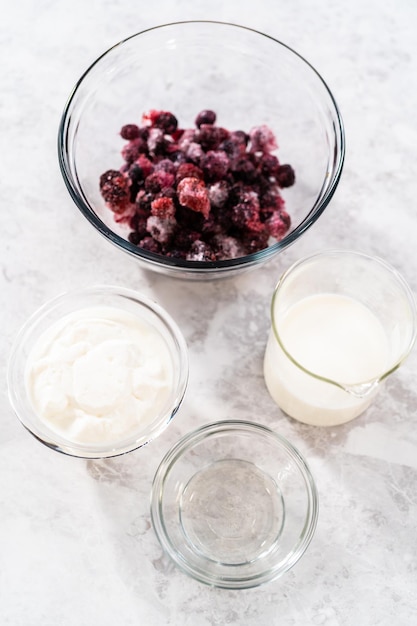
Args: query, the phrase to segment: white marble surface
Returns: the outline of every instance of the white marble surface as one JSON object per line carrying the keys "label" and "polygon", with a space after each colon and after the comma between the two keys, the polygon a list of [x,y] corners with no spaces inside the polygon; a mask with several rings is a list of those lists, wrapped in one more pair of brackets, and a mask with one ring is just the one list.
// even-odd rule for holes
{"label": "white marble surface", "polygon": [[[417,623],[417,356],[415,350],[404,367],[390,379],[374,405],[361,417],[346,426],[326,430],[300,425],[286,418],[274,405],[264,388],[261,367],[268,326],[268,302],[279,273],[297,258],[324,247],[341,246],[378,254],[397,267],[417,291],[416,147],[417,143],[417,59],[415,41],[417,6],[414,0],[332,0],[284,2],[243,0],[234,2],[91,0],[20,0],[2,5],[0,28],[2,71],[0,107],[0,203],[3,219],[0,234],[2,319],[1,324],[0,527],[0,624],[15,626],[87,625],[202,626],[293,626],[411,626]],[[195,18],[230,20],[262,30],[294,47],[317,67],[333,90],[345,120],[348,150],[342,181],[329,208],[303,239],[263,270],[228,281],[205,285],[176,282],[144,272],[92,230],[71,201],[60,176],[56,155],[56,136],[61,110],[74,82],[99,53],[128,34],[162,22]],[[5,363],[13,336],[26,318],[46,300],[67,288],[101,282],[128,285],[154,297],[172,313],[184,331],[190,349],[191,375],[186,400],[174,422],[161,438],[145,449],[115,460],[88,462],[62,456],[42,446],[23,429],[9,406],[4,381]],[[152,477],[160,458],[175,440],[195,426],[230,417],[260,421],[288,437],[307,457],[320,491],[321,507],[317,532],[305,557],[285,577],[260,588],[244,591],[224,591],[203,586],[177,571],[160,548],[150,524],[148,500]]]}

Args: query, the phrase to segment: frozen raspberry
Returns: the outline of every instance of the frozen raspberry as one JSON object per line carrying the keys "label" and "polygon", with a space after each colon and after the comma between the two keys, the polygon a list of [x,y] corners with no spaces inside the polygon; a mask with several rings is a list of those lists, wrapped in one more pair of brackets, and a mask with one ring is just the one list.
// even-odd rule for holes
{"label": "frozen raspberry", "polygon": [[120,172],[116,170],[109,170],[100,176],[100,190],[102,196],[110,208],[115,212],[122,211],[130,201],[130,194],[129,190],[130,184],[130,180],[127,178]]}
{"label": "frozen raspberry", "polygon": [[177,188],[178,198],[181,205],[185,206],[194,211],[201,213],[206,219],[210,210],[210,202],[208,196],[207,189],[203,181],[193,177],[186,177],[179,182]]}
{"label": "frozen raspberry", "polygon": [[223,151],[219,150],[215,151],[210,149],[203,157],[200,164],[204,174],[205,180],[209,182],[215,182],[224,179],[229,169],[230,162],[228,157]]}
{"label": "frozen raspberry", "polygon": [[210,202],[212,207],[218,208],[223,207],[227,200],[229,195],[230,187],[226,181],[222,180],[217,182],[216,182],[208,187],[208,194]]}
{"label": "frozen raspberry", "polygon": [[276,179],[280,187],[283,188],[289,187],[293,185],[295,181],[295,173],[292,167],[288,164],[284,164],[279,167],[276,174]]}
{"label": "frozen raspberry", "polygon": [[250,138],[251,146],[251,152],[271,152],[278,148],[275,136],[271,129],[267,125],[263,125],[252,128],[249,134]]}
{"label": "frozen raspberry", "polygon": [[147,220],[147,230],[154,240],[162,244],[168,244],[172,240],[175,230],[177,226],[176,220],[172,217],[168,218],[162,218],[155,215],[151,215]]}
{"label": "frozen raspberry", "polygon": [[215,254],[211,247],[205,242],[200,240],[195,240],[191,246],[190,251],[186,254],[186,259],[192,261],[214,261],[216,258]]}
{"label": "frozen raspberry", "polygon": [[122,127],[120,133],[121,137],[126,140],[132,140],[138,138],[140,135],[140,131],[139,127],[135,124],[127,124]]}
{"label": "frozen raspberry", "polygon": [[207,124],[202,124],[195,136],[195,141],[198,142],[205,151],[212,150],[216,150],[220,145],[224,141],[229,137],[230,133],[225,129],[220,127],[214,126]]}
{"label": "frozen raspberry", "polygon": [[210,110],[203,110],[198,114],[196,118],[195,123],[198,128],[200,128],[202,124],[212,125],[215,123],[216,119],[216,114],[214,111]]}
{"label": "frozen raspberry", "polygon": [[204,181],[204,176],[203,172],[199,167],[194,164],[190,163],[184,163],[179,165],[176,174],[176,181],[177,185],[183,178],[192,177],[197,178]]}
{"label": "frozen raspberry", "polygon": [[121,153],[124,160],[128,163],[132,163],[139,158],[140,154],[148,154],[148,146],[145,140],[139,137],[132,140],[127,144],[123,147]]}
{"label": "frozen raspberry", "polygon": [[168,197],[159,197],[152,201],[151,206],[151,214],[158,217],[162,219],[168,219],[174,217],[175,213],[175,207],[174,203],[172,199]]}

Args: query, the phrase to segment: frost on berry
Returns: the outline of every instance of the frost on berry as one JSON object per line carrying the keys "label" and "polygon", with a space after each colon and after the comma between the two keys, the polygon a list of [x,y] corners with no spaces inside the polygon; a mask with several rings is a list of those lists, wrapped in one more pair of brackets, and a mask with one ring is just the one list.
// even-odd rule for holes
{"label": "frost on berry", "polygon": [[147,220],[147,230],[154,240],[162,244],[168,244],[173,237],[177,224],[175,218],[162,218],[155,215],[151,215]]}
{"label": "frost on berry", "polygon": [[249,134],[252,152],[270,152],[274,151],[278,147],[275,136],[272,130],[266,125],[260,125],[252,128]]}
{"label": "frost on berry", "polygon": [[180,204],[194,211],[201,213],[206,219],[210,211],[210,202],[208,196],[207,189],[203,181],[193,177],[188,177],[183,179],[179,182],[177,187],[178,199]]}
{"label": "frost on berry", "polygon": [[130,179],[125,177],[120,171],[114,170],[109,170],[100,176],[100,190],[103,197],[109,207],[112,211],[117,212],[123,210],[130,201],[130,194],[129,190],[130,184]]}
{"label": "frost on berry", "polygon": [[174,203],[172,199],[168,197],[159,197],[154,199],[151,203],[151,214],[160,218],[165,219],[169,219],[174,217],[175,213],[175,207]]}

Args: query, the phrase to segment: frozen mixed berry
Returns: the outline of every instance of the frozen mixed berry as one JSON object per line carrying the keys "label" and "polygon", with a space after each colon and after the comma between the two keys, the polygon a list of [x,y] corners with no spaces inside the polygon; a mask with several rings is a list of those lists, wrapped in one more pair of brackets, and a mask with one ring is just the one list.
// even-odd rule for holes
{"label": "frozen mixed berry", "polygon": [[290,224],[290,219],[288,214],[284,210],[280,213],[274,213],[266,220],[265,224],[271,236],[275,238],[278,241],[282,240],[282,239],[288,231]]}
{"label": "frozen mixed berry", "polygon": [[139,127],[135,124],[127,124],[122,127],[120,133],[121,137],[126,140],[132,140],[138,138],[140,135],[140,131]]}
{"label": "frozen mixed berry", "polygon": [[160,218],[165,219],[169,219],[175,216],[176,209],[172,198],[162,196],[157,198],[151,202],[151,214]]}
{"label": "frozen mixed berry", "polygon": [[208,186],[208,196],[210,201],[211,207],[220,208],[224,206],[229,196],[230,186],[226,180],[220,180]]}
{"label": "frozen mixed berry", "polygon": [[115,221],[125,223],[130,228],[129,241],[147,251],[176,258],[197,261],[212,261],[238,257],[258,251],[268,246],[270,238],[280,241],[289,230],[291,222],[280,190],[295,183],[294,169],[288,164],[281,165],[274,152],[278,145],[271,129],[265,125],[256,126],[248,133],[241,130],[229,130],[216,125],[216,113],[211,110],[203,110],[196,116],[194,128],[179,128],[177,119],[171,112],[154,109],[143,115],[141,125],[125,124],[119,133],[126,142],[121,151],[123,162],[119,170],[109,170],[100,177],[100,191],[109,208],[113,211]]}
{"label": "frozen mixed berry", "polygon": [[192,163],[188,163],[183,163],[178,166],[176,173],[176,181],[177,185],[183,178],[193,177],[204,181],[204,176],[203,172],[199,167]]}
{"label": "frozen mixed berry", "polygon": [[162,218],[155,215],[151,215],[147,220],[147,230],[154,240],[162,244],[168,244],[172,239],[177,226],[176,220],[172,217],[168,218]]}
{"label": "frozen mixed berry", "polygon": [[228,156],[222,150],[209,150],[203,157],[200,162],[201,168],[204,173],[204,179],[209,182],[219,181],[224,179],[229,169],[230,163]]}
{"label": "frozen mixed berry", "polygon": [[207,124],[202,124],[198,131],[195,135],[195,141],[200,144],[204,151],[212,150],[216,150],[220,145],[224,141],[229,137],[230,133],[226,129],[219,127]]}
{"label": "frozen mixed berry", "polygon": [[288,164],[284,164],[279,167],[276,173],[276,179],[280,187],[284,188],[289,187],[293,185],[295,181],[295,173],[292,167]]}
{"label": "frozen mixed berry", "polygon": [[271,152],[277,149],[277,144],[275,136],[271,129],[266,125],[260,125],[252,128],[249,134],[252,152]]}
{"label": "frozen mixed berry", "polygon": [[151,236],[147,236],[142,239],[137,245],[142,249],[153,253],[160,254],[162,250],[161,244],[155,239]]}
{"label": "frozen mixed berry", "polygon": [[173,134],[177,130],[178,122],[176,117],[170,112],[160,111],[154,118],[153,123],[155,127],[160,128],[164,132],[168,134]]}
{"label": "frozen mixed berry", "polygon": [[156,170],[146,178],[144,185],[146,190],[155,194],[161,191],[162,189],[171,187],[175,180],[174,175],[170,173],[163,170],[156,171]]}
{"label": "frozen mixed berry", "polygon": [[109,170],[100,176],[100,190],[104,199],[113,211],[123,210],[130,201],[130,194],[129,190],[130,184],[130,179],[123,175],[120,171],[114,170]]}
{"label": "frozen mixed berry", "polygon": [[130,164],[137,160],[141,154],[148,154],[148,146],[147,141],[139,137],[132,140],[122,148],[122,156],[125,161]]}
{"label": "frozen mixed berry", "polygon": [[197,240],[192,243],[190,250],[186,255],[186,259],[190,261],[212,261],[216,260],[216,256],[212,248],[205,242],[200,240]]}
{"label": "frozen mixed berry", "polygon": [[215,123],[216,119],[216,114],[214,111],[210,110],[202,110],[197,116],[195,122],[196,126],[199,128],[204,124],[212,125]]}
{"label": "frozen mixed berry", "polygon": [[192,177],[182,178],[177,187],[178,199],[180,204],[194,211],[201,213],[206,219],[210,211],[210,202],[208,196],[207,189],[203,181],[197,178]]}

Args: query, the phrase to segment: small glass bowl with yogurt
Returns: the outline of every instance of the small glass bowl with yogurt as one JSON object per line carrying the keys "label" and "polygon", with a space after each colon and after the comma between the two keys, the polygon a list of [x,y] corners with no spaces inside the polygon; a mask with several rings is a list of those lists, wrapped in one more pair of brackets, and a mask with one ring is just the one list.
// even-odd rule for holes
{"label": "small glass bowl with yogurt", "polygon": [[48,302],[30,317],[18,334],[12,347],[8,369],[8,385],[10,402],[22,424],[42,443],[62,453],[83,458],[105,458],[127,453],[150,442],[166,428],[180,407],[188,383],[188,354],[185,340],[175,321],[158,304],[130,289],[112,286],[96,286],[66,293]]}

